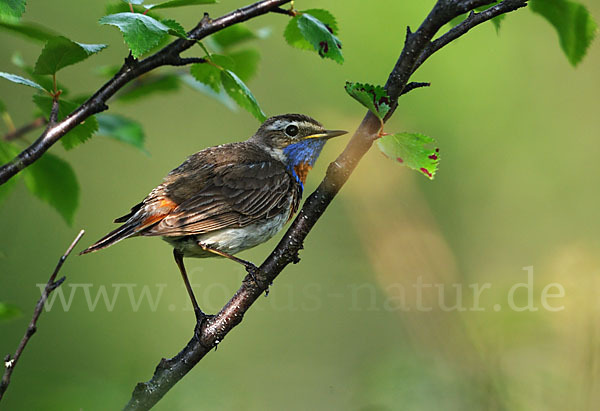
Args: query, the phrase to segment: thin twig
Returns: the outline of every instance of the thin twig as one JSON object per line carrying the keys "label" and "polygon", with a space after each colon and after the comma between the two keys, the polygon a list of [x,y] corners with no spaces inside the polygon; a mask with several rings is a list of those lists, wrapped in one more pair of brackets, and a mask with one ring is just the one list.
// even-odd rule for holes
{"label": "thin twig", "polygon": [[526,6],[529,0],[506,0],[496,5],[479,13],[471,12],[466,19],[432,42],[422,51],[415,65],[413,72],[428,58],[434,53],[443,47],[466,33],[474,27],[497,16],[513,11]]}
{"label": "thin twig", "polygon": [[181,58],[181,57],[172,62],[171,65],[176,66],[182,66],[192,64],[201,63],[205,63],[208,61],[204,58],[192,57],[185,58]]}
{"label": "thin twig", "polygon": [[28,133],[47,124],[48,121],[45,117],[41,116],[31,122],[5,134],[2,139],[6,141],[10,141],[18,139],[24,136]]}
{"label": "thin twig", "polygon": [[181,62],[180,54],[195,45],[197,41],[225,28],[270,12],[271,10],[291,1],[292,0],[263,0],[236,10],[213,20],[205,15],[195,28],[187,33],[187,39],[177,39],[154,54],[140,61],[131,58],[126,60],[121,69],[86,101],[65,118],[50,127],[35,141],[10,162],[0,167],[0,185],[37,160],[53,145],[68,132],[91,116],[108,109],[107,102],[116,92],[133,80],[150,71],[162,66],[177,65]]}
{"label": "thin twig", "polygon": [[81,230],[66,251],[60,258],[36,305],[32,318],[24,335],[18,347],[13,356],[7,355],[4,360],[5,370],[0,383],[0,402],[10,383],[11,376],[23,351],[31,338],[37,330],[37,322],[40,316],[46,301],[51,292],[53,291],[63,283],[66,277],[62,277],[56,280],[58,274],[68,256],[84,234],[85,230]]}
{"label": "thin twig", "polygon": [[408,93],[413,90],[419,88],[426,87],[430,87],[432,83],[426,82],[409,82],[403,89],[400,95],[401,96]]}
{"label": "thin twig", "polygon": [[296,12],[292,9],[284,9],[280,7],[278,7],[271,10],[272,13],[282,14],[292,16],[292,17],[296,15]]}
{"label": "thin twig", "polygon": [[[304,240],[353,171],[360,160],[373,144],[381,125],[379,120],[369,111],[344,150],[333,163],[329,165],[326,176],[317,189],[308,197],[299,213],[286,233],[273,251],[254,274],[258,280],[258,284],[247,276],[235,294],[219,313],[201,324],[185,348],[172,358],[161,360],[155,370],[153,377],[147,382],[137,384],[125,409],[130,410],[146,410],[151,408],[213,348],[217,346],[233,328],[241,322],[246,312],[287,265],[298,261],[298,252],[302,249]],[[430,13],[415,33],[408,30],[404,48],[388,79],[385,86],[389,96],[394,103],[405,90],[419,87],[419,83],[408,83],[417,60],[438,30],[455,17],[481,5],[490,4],[494,0],[438,0]],[[486,19],[481,19],[472,24],[481,24]],[[394,104],[389,115],[395,110],[398,104]]]}

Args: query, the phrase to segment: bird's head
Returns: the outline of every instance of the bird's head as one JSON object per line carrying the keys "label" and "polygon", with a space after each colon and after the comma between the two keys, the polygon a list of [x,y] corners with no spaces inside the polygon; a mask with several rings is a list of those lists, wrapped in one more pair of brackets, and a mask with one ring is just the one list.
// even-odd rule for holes
{"label": "bird's head", "polygon": [[327,140],[348,133],[342,130],[327,130],[317,121],[310,117],[299,114],[286,114],[268,118],[261,126],[250,141],[260,145],[274,157],[283,162],[287,168],[302,185],[305,181],[307,173],[313,166]]}

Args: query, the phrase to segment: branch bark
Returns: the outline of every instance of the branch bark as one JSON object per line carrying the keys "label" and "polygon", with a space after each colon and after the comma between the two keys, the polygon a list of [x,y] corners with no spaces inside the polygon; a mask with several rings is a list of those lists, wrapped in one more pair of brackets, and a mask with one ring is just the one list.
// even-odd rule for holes
{"label": "branch bark", "polygon": [[26,346],[31,338],[37,330],[37,322],[40,316],[45,303],[50,293],[60,286],[66,278],[64,276],[58,280],[55,280],[64,263],[68,256],[84,234],[84,230],[81,230],[66,251],[60,258],[36,305],[33,316],[23,337],[18,347],[13,356],[7,355],[4,360],[5,366],[5,370],[0,383],[0,401],[1,401],[10,383],[11,376]]}
{"label": "branch bark", "polygon": [[[381,123],[374,115],[368,112],[344,150],[328,168],[325,178],[314,192],[307,199],[298,215],[280,242],[259,268],[256,274],[258,285],[247,276],[235,294],[217,315],[202,323],[184,349],[171,359],[161,359],[150,382],[138,383],[125,410],[147,410],[157,403],[164,395],[237,325],[242,321],[244,314],[288,264],[299,262],[298,252],[303,248],[303,241],[347,180],[360,160],[376,140]],[[408,29],[403,50],[387,80],[385,87],[393,103],[392,107],[386,119],[390,117],[397,106],[397,97],[425,83],[407,83],[411,76],[420,65],[437,50],[465,33],[470,29],[498,15],[525,6],[528,0],[506,0],[486,12],[471,14],[464,22],[432,42],[433,38],[441,28],[454,18],[483,5],[491,4],[495,0],[438,0],[415,34]]]}
{"label": "branch bark", "polygon": [[0,167],[0,185],[37,160],[53,145],[68,132],[91,116],[108,109],[106,103],[115,93],[132,80],[158,67],[168,65],[179,66],[196,62],[199,60],[191,58],[183,59],[179,55],[207,36],[230,26],[267,13],[292,0],[263,0],[237,10],[213,20],[206,14],[196,27],[188,33],[188,39],[177,39],[156,53],[140,61],[127,57],[119,72],[106,83],[84,103],[63,120],[48,127],[40,137],[10,162]]}

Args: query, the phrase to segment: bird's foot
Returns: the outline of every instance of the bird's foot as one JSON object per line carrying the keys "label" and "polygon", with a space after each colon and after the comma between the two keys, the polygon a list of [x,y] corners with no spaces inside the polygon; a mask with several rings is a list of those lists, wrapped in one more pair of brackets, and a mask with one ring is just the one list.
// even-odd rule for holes
{"label": "bird's foot", "polygon": [[257,267],[253,264],[249,262],[245,262],[244,266],[247,272],[248,273],[255,284],[259,285],[256,275],[258,274],[258,267]]}
{"label": "bird's foot", "polygon": [[201,309],[197,308],[195,311],[196,319],[196,323],[194,331],[194,335],[199,341],[200,339],[203,325],[208,321],[215,317],[214,315],[209,315],[203,312]]}

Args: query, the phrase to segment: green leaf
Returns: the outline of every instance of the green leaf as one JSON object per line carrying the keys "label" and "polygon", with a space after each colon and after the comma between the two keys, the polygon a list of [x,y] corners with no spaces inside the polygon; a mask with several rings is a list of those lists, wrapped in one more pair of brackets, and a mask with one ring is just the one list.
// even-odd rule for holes
{"label": "green leaf", "polygon": [[[98,123],[95,116],[91,116],[82,123],[78,125],[71,130],[64,136],[60,140],[65,149],[69,150],[86,141],[98,130]],[[46,117],[49,117],[52,106],[52,97],[45,95],[33,95],[33,101]],[[78,108],[79,105],[70,101],[61,99],[59,102],[58,120],[61,121]]]}
{"label": "green leaf", "polygon": [[266,116],[251,92],[240,78],[234,73],[229,70],[223,70],[221,73],[221,80],[225,90],[230,97],[241,107],[245,109],[260,121],[263,122],[266,120]]}
{"label": "green leaf", "polygon": [[[11,144],[0,139],[0,165],[6,164],[13,160],[19,153],[19,151],[17,147]],[[0,203],[2,203],[9,195],[16,185],[18,179],[21,174],[18,174],[0,186]]]}
{"label": "green leaf", "polygon": [[147,6],[149,8],[155,9],[174,8],[179,7],[196,5],[203,4],[213,4],[217,3],[217,0],[171,0],[157,5]]}
{"label": "green leaf", "polygon": [[25,169],[23,170],[24,178],[27,188],[36,196],[56,209],[69,225],[73,224],[74,215],[79,203],[79,186],[74,172],[70,165],[60,158],[50,153],[45,153],[41,158]]}
{"label": "green leaf", "polygon": [[1,100],[0,101],[0,114],[2,114],[6,112],[6,107],[5,103]]}
{"label": "green leaf", "polygon": [[[117,3],[110,3],[106,5],[105,10],[107,15],[111,14],[115,14],[125,12],[130,12],[131,10],[128,1],[124,0]],[[162,18],[161,16],[146,8],[148,6],[142,6],[141,4],[144,2],[140,2],[140,5],[137,4],[132,4],[135,13],[144,14],[153,18],[160,21]]]}
{"label": "green leaf", "polygon": [[566,0],[531,0],[529,4],[532,11],[539,14],[547,20],[550,24],[554,26],[558,34],[561,47],[570,63],[575,66],[583,59],[596,33],[597,25],[584,5],[574,2]]}
{"label": "green leaf", "polygon": [[[49,76],[43,75],[39,75],[34,73],[34,68],[26,64],[22,56],[17,52],[11,56],[11,61],[14,65],[18,67],[30,76],[31,76],[33,80],[39,84],[46,90],[53,93],[54,85],[53,80]],[[57,89],[62,91],[61,96],[65,97],[68,93],[68,89],[61,82],[57,81]]]}
{"label": "green leaf", "polygon": [[329,58],[340,64],[342,64],[344,60],[341,51],[341,43],[339,40],[325,24],[310,14],[305,13],[300,15],[297,21],[297,24],[303,37],[310,43],[322,58]]}
{"label": "green leaf", "polygon": [[0,29],[2,29],[13,32],[23,37],[34,40],[44,42],[58,35],[56,32],[38,24],[30,23],[16,22],[18,23],[4,22],[0,21]]}
{"label": "green leaf", "polygon": [[0,72],[0,77],[4,78],[12,82],[19,84],[25,85],[44,91],[44,88],[40,85],[32,81],[20,76],[13,74],[2,72]]}
{"label": "green leaf", "polygon": [[429,147],[436,142],[433,138],[419,133],[400,133],[396,134],[386,135],[378,139],[377,144],[379,148],[386,156],[422,173],[430,179],[433,179],[437,170],[439,161],[439,149]]}
{"label": "green leaf", "polygon": [[11,319],[15,317],[17,317],[22,314],[21,310],[16,306],[12,304],[1,302],[0,303],[0,321],[3,321]]}
{"label": "green leaf", "polygon": [[258,64],[260,60],[260,54],[257,50],[253,49],[246,49],[230,53],[227,56],[233,60],[235,68],[233,70],[240,78],[242,81],[246,82],[250,80],[257,72]]}
{"label": "green leaf", "polygon": [[97,118],[99,126],[98,134],[103,135],[128,144],[139,149],[146,154],[149,154],[144,145],[145,137],[141,124],[120,115],[104,114],[98,114]]}
{"label": "green leaf", "polygon": [[234,70],[236,65],[235,66],[235,61],[230,57],[225,55],[215,54],[211,54],[210,58],[209,59],[220,68],[223,69]]}
{"label": "green leaf", "polygon": [[217,32],[210,37],[217,45],[217,49],[223,50],[229,48],[245,41],[256,39],[259,37],[245,25],[242,23],[238,23]]}
{"label": "green leaf", "polygon": [[193,64],[190,69],[190,74],[198,81],[204,84],[209,87],[217,93],[219,92],[221,85],[221,77],[219,68],[207,63],[200,63],[198,64]]}
{"label": "green leaf", "polygon": [[169,34],[183,39],[187,39],[187,34],[185,30],[177,21],[170,19],[164,19],[160,21],[166,26],[170,28],[168,32]]}
{"label": "green leaf", "polygon": [[75,64],[86,59],[90,56],[100,51],[107,46],[104,44],[88,44],[78,43],[64,37],[60,36],[52,39],[47,42],[38,59],[35,66],[34,73],[41,75],[52,75],[62,68]]}
{"label": "green leaf", "polygon": [[136,59],[157,45],[165,36],[169,32],[170,28],[154,18],[143,14],[137,13],[125,12],[110,15],[102,17],[99,21],[100,24],[111,25],[118,27],[122,32],[125,41]]}
{"label": "green leaf", "polygon": [[180,82],[178,76],[174,74],[163,74],[165,75],[148,74],[136,80],[118,96],[119,101],[126,102],[132,102],[144,97],[158,93],[162,93],[176,91],[180,88]]}
{"label": "green leaf", "polygon": [[374,86],[370,84],[355,83],[351,82],[346,82],[345,88],[346,92],[369,110],[380,119],[383,119],[389,111],[391,107],[391,103],[386,91],[382,86]]}
{"label": "green leaf", "polygon": [[301,12],[296,16],[290,20],[284,32],[284,36],[287,42],[292,46],[300,49],[309,50],[314,50],[313,45],[308,41],[304,37],[298,26],[297,21],[302,13],[306,13],[318,19],[330,29],[334,35],[337,35],[338,31],[337,23],[333,15],[326,10],[320,9],[310,9]]}
{"label": "green leaf", "polygon": [[0,20],[4,21],[13,22],[17,22],[25,11],[25,7],[26,3],[25,0],[0,0]]}
{"label": "green leaf", "polygon": [[231,99],[223,89],[219,89],[217,91],[201,82],[197,81],[194,77],[188,74],[180,75],[183,82],[195,90],[199,91],[213,98],[224,105],[229,109],[234,112],[238,112],[238,107],[235,102]]}

